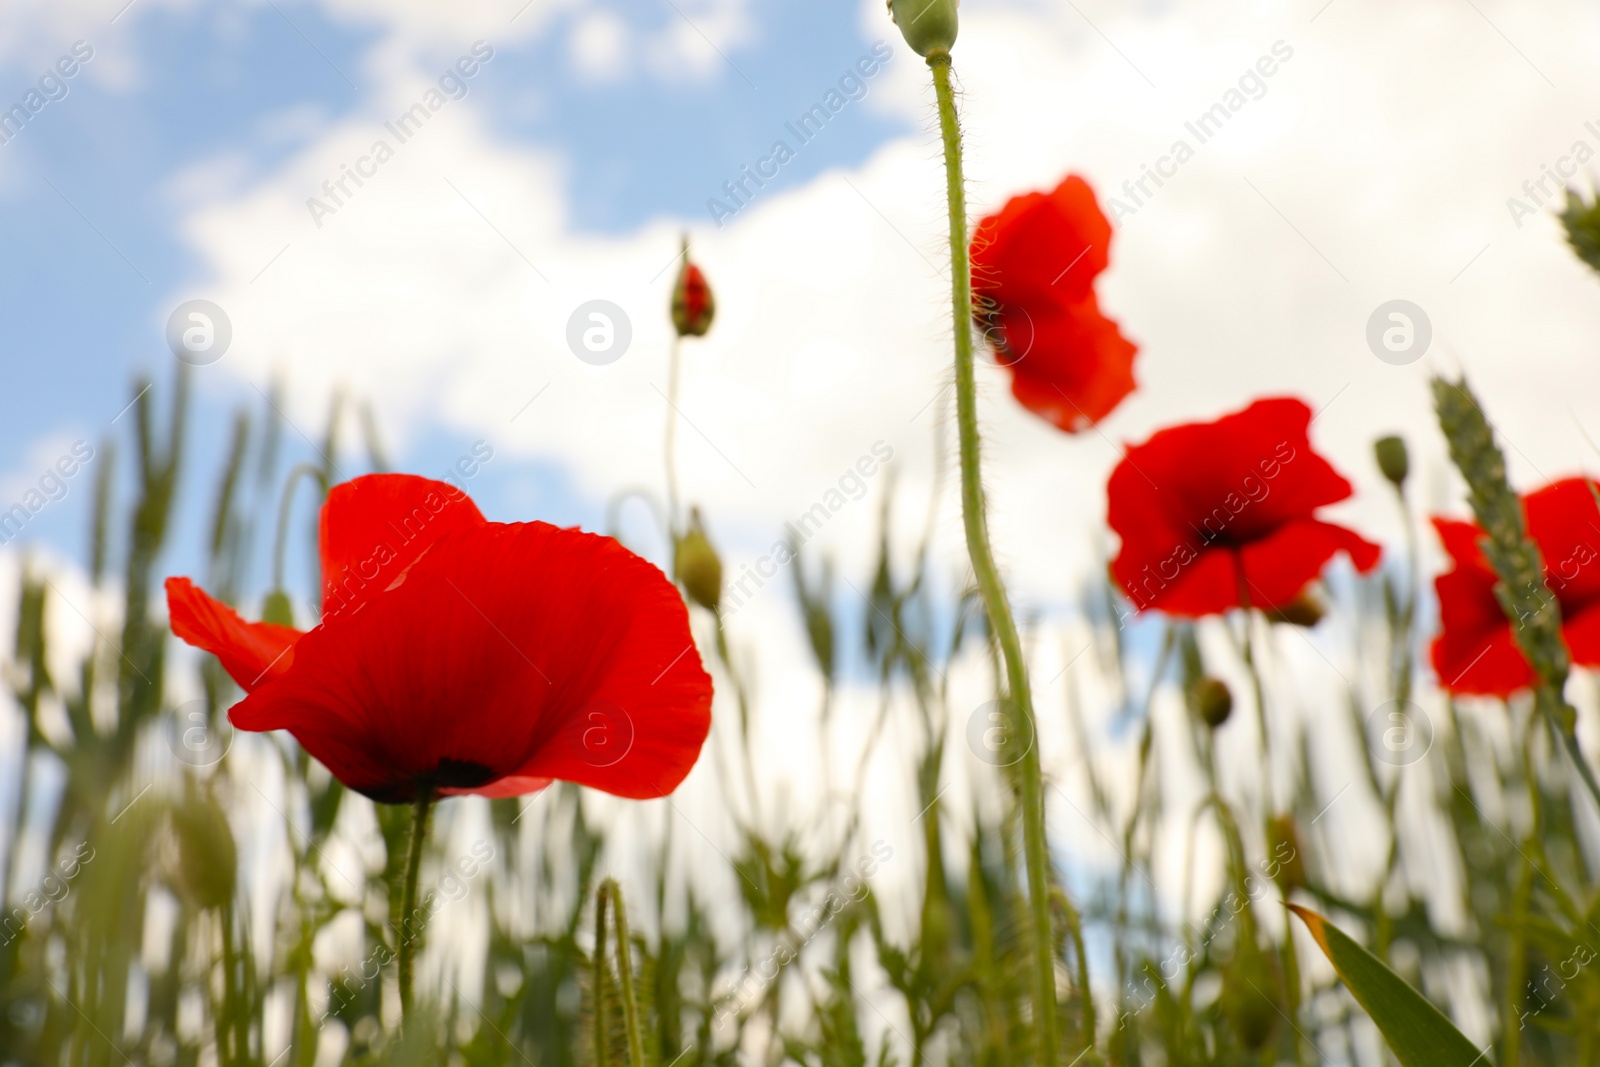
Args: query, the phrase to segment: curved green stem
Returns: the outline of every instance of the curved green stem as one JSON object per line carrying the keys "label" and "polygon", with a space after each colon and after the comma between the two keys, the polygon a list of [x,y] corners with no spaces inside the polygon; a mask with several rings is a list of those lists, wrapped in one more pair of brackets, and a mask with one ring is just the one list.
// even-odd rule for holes
{"label": "curved green stem", "polygon": [[434,798],[433,788],[424,786],[420,789],[415,801],[412,827],[403,888],[398,935],[398,980],[403,1019],[410,1014],[413,997],[412,992],[415,951],[421,935],[421,929],[412,930],[411,917],[415,910],[422,853],[425,846],[429,818]]}
{"label": "curved green stem", "polygon": [[969,555],[990,623],[1004,657],[1010,701],[1018,722],[1032,742],[1022,761],[1022,804],[1035,970],[1034,1013],[1039,1049],[1035,1063],[1052,1067],[1056,1062],[1056,995],[1047,870],[1048,854],[1044,821],[1042,773],[1029,682],[1017,628],[993,556],[988,534],[981,478],[972,328],[972,300],[960,127],[951,79],[951,58],[946,52],[927,57],[937,95],[947,179],[957,414],[964,525]]}
{"label": "curved green stem", "polygon": [[302,463],[295,466],[287,475],[280,501],[273,560],[273,590],[284,589],[284,575],[289,523],[295,490],[302,475],[318,479],[320,483],[324,477],[322,468],[309,463]]}
{"label": "curved green stem", "polygon": [[1547,716],[1586,788],[1596,804],[1600,806],[1600,786],[1590,765],[1581,750],[1576,737],[1575,730],[1564,728],[1547,707]]}

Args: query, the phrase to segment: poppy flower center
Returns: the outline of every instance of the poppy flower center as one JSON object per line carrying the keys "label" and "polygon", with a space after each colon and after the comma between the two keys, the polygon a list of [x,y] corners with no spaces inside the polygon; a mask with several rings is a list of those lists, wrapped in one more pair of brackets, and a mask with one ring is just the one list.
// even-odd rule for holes
{"label": "poppy flower center", "polygon": [[424,780],[435,788],[470,789],[485,785],[496,777],[496,772],[487,766],[471,761],[443,758],[439,762],[431,774],[424,776]]}

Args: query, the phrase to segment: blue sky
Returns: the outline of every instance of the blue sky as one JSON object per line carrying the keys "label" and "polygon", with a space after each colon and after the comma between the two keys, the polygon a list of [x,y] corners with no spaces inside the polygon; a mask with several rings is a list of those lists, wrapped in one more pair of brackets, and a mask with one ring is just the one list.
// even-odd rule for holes
{"label": "blue sky", "polygon": [[[284,1],[276,6],[202,3],[186,9],[136,6],[116,20],[89,19],[54,43],[62,54],[81,38],[97,50],[64,99],[50,103],[0,154],[0,337],[12,386],[0,396],[0,470],[30,481],[35,443],[55,437],[100,439],[132,395],[135,374],[155,373],[158,396],[169,392],[171,363],[160,333],[174,293],[205,295],[206,267],[183,237],[182,222],[204,197],[226,196],[279,165],[324,127],[363,108],[363,58],[381,38],[378,30],[331,17],[319,5]],[[786,122],[816,102],[843,70],[871,48],[849,2],[753,5],[754,31],[701,76],[665,81],[637,69],[603,81],[576,71],[566,30],[578,12],[561,15],[531,43],[500,48],[471,84],[471,98],[503,141],[554,150],[564,161],[571,231],[622,235],[662,216],[704,224],[706,198],[764,152]],[[194,520],[209,495],[233,400],[262,406],[252,390],[200,371],[185,513]],[[597,523],[596,498],[577,491],[553,464],[503,457],[474,487],[492,513],[506,493],[525,498],[531,477],[548,518]],[[786,166],[776,183],[801,184],[830,167],[855,165],[905,127],[880,114],[856,106]],[[24,538],[81,558],[88,492],[79,490],[33,522]],[[405,469],[441,469],[470,445],[470,435],[423,426],[395,462]],[[0,100],[20,99],[46,69],[52,53],[37,49],[0,64]],[[616,6],[621,17],[641,35],[668,30],[682,17],[671,4],[640,1]],[[131,85],[97,77],[113,58],[138,66]],[[178,179],[205,167],[208,183]]]}

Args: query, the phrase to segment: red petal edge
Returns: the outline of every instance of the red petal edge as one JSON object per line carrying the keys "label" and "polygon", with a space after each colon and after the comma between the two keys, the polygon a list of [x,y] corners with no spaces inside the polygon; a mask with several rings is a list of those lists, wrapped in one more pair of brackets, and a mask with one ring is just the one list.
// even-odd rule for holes
{"label": "red petal edge", "polygon": [[216,655],[231,677],[247,692],[286,673],[293,662],[293,647],[304,635],[294,628],[265,622],[246,622],[231,607],[212,598],[186,577],[169,577],[165,583],[171,628],[175,636],[189,644]]}

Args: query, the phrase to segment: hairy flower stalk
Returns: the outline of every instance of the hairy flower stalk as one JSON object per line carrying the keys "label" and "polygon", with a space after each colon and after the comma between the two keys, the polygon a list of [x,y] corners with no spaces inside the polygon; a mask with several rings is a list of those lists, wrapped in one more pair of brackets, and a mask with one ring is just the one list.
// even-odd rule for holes
{"label": "hairy flower stalk", "polygon": [[[1004,655],[1009,701],[1023,736],[1037,739],[1029,682],[1018,632],[990,547],[981,477],[972,330],[973,314],[960,128],[952,84],[951,59],[947,51],[935,51],[927,57],[937,96],[947,178],[958,431],[964,525],[970,559],[992,629]],[[1035,970],[1034,1013],[1038,1044],[1037,1065],[1056,1064],[1056,997],[1047,871],[1048,855],[1044,821],[1042,772],[1037,742],[1029,747],[1021,762],[1023,821]]]}
{"label": "hairy flower stalk", "polygon": [[681,336],[675,335],[672,339],[669,360],[668,391],[663,455],[666,472],[667,496],[667,522],[669,538],[675,543],[678,535],[678,488],[675,455],[675,425],[678,417],[677,406],[679,389]]}
{"label": "hairy flower stalk", "polygon": [[593,1020],[593,1054],[596,1067],[608,1067],[609,1030],[606,1018],[604,989],[606,973],[605,955],[607,934],[606,913],[609,896],[603,883],[596,897],[595,949],[592,959],[592,982],[594,1003]]}
{"label": "hairy flower stalk", "polygon": [[617,962],[626,1036],[629,1049],[630,1067],[645,1067],[646,1062],[634,983],[631,937],[621,886],[613,879],[607,879],[599,891],[604,895],[609,895],[612,904],[617,944]]}
{"label": "hairy flower stalk", "polygon": [[1448,442],[1451,458],[1468,484],[1470,504],[1485,535],[1481,548],[1500,580],[1495,587],[1496,597],[1511,624],[1514,639],[1534,671],[1535,710],[1544,716],[1562,740],[1575,767],[1596,803],[1600,805],[1600,786],[1578,746],[1575,732],[1576,713],[1562,693],[1570,670],[1570,657],[1562,637],[1560,605],[1545,580],[1545,566],[1538,546],[1528,537],[1522,504],[1508,484],[1503,453],[1494,441],[1493,431],[1464,378],[1454,383],[1436,377],[1432,383],[1439,423]]}
{"label": "hairy flower stalk", "polygon": [[631,953],[631,935],[621,888],[615,880],[608,878],[601,884],[596,897],[596,944],[592,961],[594,1010],[594,1056],[597,1067],[607,1067],[612,1032],[606,1016],[605,990],[607,967],[608,904],[612,914],[617,944],[618,991],[622,1006],[629,1067],[645,1067],[646,1058],[635,990]]}

